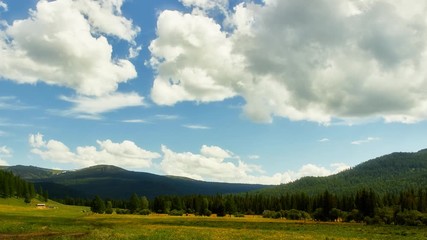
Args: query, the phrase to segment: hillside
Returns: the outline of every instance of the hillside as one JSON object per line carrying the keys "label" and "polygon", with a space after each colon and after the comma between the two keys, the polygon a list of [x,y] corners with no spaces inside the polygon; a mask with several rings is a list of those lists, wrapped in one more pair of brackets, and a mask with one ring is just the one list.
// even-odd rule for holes
{"label": "hillside", "polygon": [[398,192],[410,188],[425,188],[427,185],[427,149],[412,153],[394,153],[373,159],[360,164],[355,167],[337,174],[325,177],[305,177],[290,183],[277,186],[256,191],[257,192],[272,195],[277,195],[287,193],[305,192],[310,195],[318,194],[326,190],[333,193],[342,194],[354,192],[363,188],[371,188],[379,193],[392,192]]}
{"label": "hillside", "polygon": [[124,169],[113,166],[105,165],[99,165],[74,171],[58,172],[48,169],[21,166],[17,167],[9,167],[7,169],[31,182],[35,183],[36,187],[40,186],[44,189],[48,191],[51,198],[79,197],[84,198],[90,198],[97,194],[104,198],[123,199],[127,199],[134,193],[152,198],[159,195],[185,195],[196,194],[211,195],[219,193],[237,193],[250,191],[266,187],[265,185],[243,184],[216,183],[192,180],[192,179],[170,176],[161,176],[149,173],[128,171]]}

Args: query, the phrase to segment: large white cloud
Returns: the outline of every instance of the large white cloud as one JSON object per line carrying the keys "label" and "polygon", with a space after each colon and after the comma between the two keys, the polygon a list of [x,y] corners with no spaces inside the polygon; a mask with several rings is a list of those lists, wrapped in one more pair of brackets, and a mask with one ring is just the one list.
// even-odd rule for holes
{"label": "large white cloud", "polygon": [[169,175],[183,176],[199,180],[241,183],[272,184],[276,184],[287,183],[298,179],[304,176],[326,176],[344,170],[349,167],[341,163],[331,165],[330,169],[312,164],[307,164],[303,166],[297,171],[288,171],[271,175],[266,175],[260,166],[248,164],[243,161],[231,152],[216,146],[209,146],[203,145],[199,154],[188,152],[178,153],[171,150],[165,146],[162,146],[163,158],[160,165],[162,170]]}
{"label": "large white cloud", "polygon": [[172,105],[180,101],[199,101],[203,102],[218,101],[235,96],[236,94],[234,88],[229,84],[233,84],[234,79],[239,76],[239,70],[234,68],[240,60],[239,58],[233,58],[232,50],[233,50],[232,44],[225,33],[221,32],[221,26],[208,17],[188,14],[184,14],[174,11],[165,11],[160,14],[157,25],[157,32],[159,37],[151,43],[149,48],[152,54],[151,65],[159,70],[158,71],[151,94],[153,100],[159,104]]}
{"label": "large white cloud", "polygon": [[26,19],[16,20],[0,29],[0,78],[7,79],[20,83],[27,83],[34,84],[39,82],[72,88],[81,96],[103,97],[116,92],[118,85],[136,77],[137,73],[134,66],[128,59],[113,55],[113,48],[106,37],[112,37],[128,43],[131,49],[136,47],[134,40],[140,29],[133,25],[132,21],[124,17],[121,12],[122,0],[87,1],[83,0],[62,0],[50,1],[42,0],[37,3],[35,10],[29,10],[30,17]]}
{"label": "large white cloud", "polygon": [[32,148],[31,152],[41,157],[42,159],[52,161],[52,162],[73,164],[79,167],[85,167],[94,165],[105,164],[113,165],[128,168],[135,168],[139,169],[144,168],[149,168],[152,164],[152,160],[161,157],[158,153],[145,150],[137,146],[134,142],[126,140],[120,143],[111,142],[111,140],[97,141],[98,147],[92,146],[78,146],[75,151],[71,151],[68,146],[61,142],[56,140],[45,141],[42,134],[29,135],[29,143]]}
{"label": "large white cloud", "polygon": [[[152,67],[158,71],[152,90],[152,98],[156,103],[171,105],[181,101],[219,101],[236,96],[246,99],[245,113],[256,121],[270,122],[274,116],[284,117],[294,120],[307,120],[326,123],[338,119],[382,118],[386,121],[413,122],[427,119],[427,96],[424,91],[427,87],[427,51],[426,44],[427,22],[426,11],[427,3],[415,0],[401,1],[374,0],[368,1],[336,0],[324,0],[307,3],[299,0],[267,0],[263,4],[240,3],[227,15],[227,27],[232,25],[232,31],[225,31],[223,26],[208,15],[195,12],[186,14],[175,11],[164,11],[158,16],[157,37],[150,45]],[[183,1],[186,6],[201,7],[205,1]]]}

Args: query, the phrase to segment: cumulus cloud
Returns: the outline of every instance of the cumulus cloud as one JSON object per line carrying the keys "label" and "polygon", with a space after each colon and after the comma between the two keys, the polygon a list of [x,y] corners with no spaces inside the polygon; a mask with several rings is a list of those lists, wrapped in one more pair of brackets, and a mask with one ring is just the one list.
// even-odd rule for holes
{"label": "cumulus cloud", "polygon": [[224,7],[226,7],[228,4],[228,0],[180,0],[184,6],[189,7],[197,7],[203,9],[211,9],[219,6]]}
{"label": "cumulus cloud", "polygon": [[[297,0],[269,0],[262,3],[245,2],[237,5],[230,13],[228,24],[233,30],[225,32],[224,25],[208,14],[203,15],[196,13],[186,14],[176,11],[164,11],[159,15],[157,25],[157,38],[152,41],[149,48],[152,56],[150,63],[157,72],[152,90],[152,100],[158,104],[171,105],[183,101],[213,102],[239,96],[245,100],[244,112],[255,121],[271,122],[274,116],[288,118],[292,120],[305,120],[328,123],[335,119],[383,119],[388,122],[401,122],[410,123],[427,119],[427,96],[423,90],[427,88],[426,72],[427,56],[427,23],[425,15],[426,2],[414,0],[406,1],[392,1],[376,0],[368,1],[336,0],[323,0],[308,4]],[[208,1],[181,0],[185,6],[199,8],[206,5]]]}
{"label": "cumulus cloud", "polygon": [[126,140],[120,143],[111,142],[111,140],[97,141],[98,146],[78,146],[75,151],[70,150],[70,148],[60,141],[54,140],[45,141],[41,133],[29,135],[29,143],[31,147],[31,152],[36,155],[40,156],[42,159],[58,163],[64,163],[73,164],[79,167],[84,167],[101,164],[106,164],[118,166],[126,168],[136,168],[138,169],[151,167],[152,163],[152,160],[161,157],[158,153],[145,150],[137,146],[134,142]]}
{"label": "cumulus cloud", "polygon": [[199,180],[227,182],[268,184],[276,184],[287,183],[298,179],[304,176],[325,176],[339,172],[348,168],[345,164],[340,163],[331,165],[330,169],[312,164],[303,165],[298,171],[288,171],[281,173],[277,173],[270,176],[264,175],[261,166],[248,164],[243,161],[237,156],[231,152],[216,146],[209,146],[203,145],[199,154],[188,152],[178,153],[171,150],[165,146],[162,146],[163,158],[160,164],[162,170],[169,175],[183,176]]}
{"label": "cumulus cloud", "polygon": [[[108,41],[108,37],[113,37],[128,43],[135,57],[138,48],[135,44],[134,40],[140,29],[133,25],[132,21],[124,17],[121,13],[122,0],[89,1],[83,0],[62,0],[50,1],[42,0],[37,2],[36,9],[28,11],[30,16],[26,19],[16,20],[0,29],[0,78],[9,80],[19,83],[25,83],[34,84],[38,82],[43,82],[47,84],[67,87],[75,90],[79,95],[105,98],[117,91],[118,85],[136,77],[137,73],[134,66],[128,59],[113,55],[113,47]],[[115,97],[126,95],[116,95]]]}
{"label": "cumulus cloud", "polygon": [[239,77],[235,73],[234,65],[233,61],[238,61],[238,59],[230,59],[233,55],[231,42],[224,33],[220,31],[221,26],[217,24],[214,20],[204,16],[185,14],[175,11],[165,11],[160,14],[157,25],[157,30],[158,38],[150,43],[149,48],[152,54],[150,62],[151,66],[158,69],[158,74],[155,79],[151,94],[152,99],[158,104],[167,105],[172,105],[181,101],[198,101],[203,102],[220,101],[237,95],[231,86],[234,77]]}
{"label": "cumulus cloud", "polygon": [[322,143],[326,142],[329,142],[331,140],[327,138],[323,138],[317,141]]}

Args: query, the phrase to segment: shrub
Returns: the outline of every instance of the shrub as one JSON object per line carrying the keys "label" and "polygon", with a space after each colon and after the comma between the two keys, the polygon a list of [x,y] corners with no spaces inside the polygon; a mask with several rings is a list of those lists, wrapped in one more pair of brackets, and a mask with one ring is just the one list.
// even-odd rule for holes
{"label": "shrub", "polygon": [[287,219],[294,220],[298,220],[302,219],[302,215],[300,211],[295,209],[290,209],[292,210],[287,211],[285,216]]}
{"label": "shrub", "polygon": [[148,209],[143,209],[139,211],[139,214],[142,215],[148,215],[152,212]]}
{"label": "shrub", "polygon": [[274,211],[266,210],[264,210],[262,214],[263,218],[272,218],[275,213]]}
{"label": "shrub", "polygon": [[115,212],[116,210],[116,214],[130,214],[130,211],[126,209],[116,209]]}
{"label": "shrub", "polygon": [[422,225],[423,214],[420,212],[416,210],[405,210],[405,211],[397,213],[396,218],[396,224],[400,225],[404,225],[415,226]]}
{"label": "shrub", "polygon": [[178,210],[174,209],[170,211],[169,214],[171,216],[181,216],[185,213],[184,210]]}
{"label": "shrub", "polygon": [[208,209],[206,209],[203,211],[203,215],[206,216],[211,216],[212,212]]}
{"label": "shrub", "polygon": [[244,217],[245,215],[241,213],[236,213],[235,212],[234,217]]}

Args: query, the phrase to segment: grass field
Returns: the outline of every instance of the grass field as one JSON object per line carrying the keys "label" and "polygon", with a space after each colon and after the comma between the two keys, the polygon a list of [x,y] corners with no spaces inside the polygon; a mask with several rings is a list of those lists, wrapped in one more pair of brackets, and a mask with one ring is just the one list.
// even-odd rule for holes
{"label": "grass field", "polygon": [[389,240],[396,239],[427,239],[427,227],[387,226],[368,226],[361,224],[331,223],[302,222],[267,219],[256,217],[234,218],[226,217],[222,218],[194,217],[147,216],[131,215],[101,215],[89,213],[89,209],[84,207],[66,206],[50,201],[47,205],[53,208],[37,209],[35,200],[29,205],[25,204],[22,199],[0,199],[0,239],[157,239],[161,240],[176,239],[281,239],[358,239],[385,239]]}

